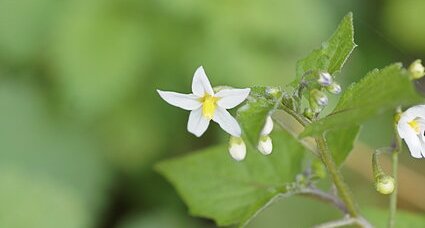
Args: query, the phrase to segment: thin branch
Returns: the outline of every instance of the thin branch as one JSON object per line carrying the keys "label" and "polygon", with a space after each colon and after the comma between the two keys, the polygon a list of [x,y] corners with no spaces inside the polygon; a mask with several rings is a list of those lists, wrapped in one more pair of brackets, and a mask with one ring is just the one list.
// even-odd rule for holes
{"label": "thin branch", "polygon": [[340,210],[345,214],[349,213],[345,205],[337,196],[323,191],[315,187],[308,187],[310,188],[301,189],[299,192],[299,194],[312,197],[322,201],[325,202],[329,203],[333,205]]}

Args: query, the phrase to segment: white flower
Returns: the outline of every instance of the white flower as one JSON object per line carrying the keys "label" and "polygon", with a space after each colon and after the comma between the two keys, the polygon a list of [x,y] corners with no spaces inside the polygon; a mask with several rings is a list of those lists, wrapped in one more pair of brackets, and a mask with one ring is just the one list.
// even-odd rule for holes
{"label": "white flower", "polygon": [[400,118],[397,125],[398,134],[406,143],[410,151],[411,155],[415,158],[421,158],[425,157],[425,138],[424,134],[425,128],[425,105],[419,105],[410,108],[401,114]]}
{"label": "white flower", "polygon": [[333,81],[332,77],[329,73],[325,72],[321,72],[319,75],[319,79],[317,80],[319,84],[323,86],[327,86],[331,85]]}
{"label": "white flower", "polygon": [[246,153],[246,146],[243,140],[239,137],[234,137],[232,135],[229,141],[229,147],[228,149],[231,156],[231,157],[237,161],[241,161],[241,160],[245,159]]}
{"label": "white flower", "polygon": [[257,146],[257,148],[263,155],[267,155],[271,154],[273,148],[272,141],[270,137],[271,136],[266,135],[265,136],[261,136],[259,142]]}
{"label": "white flower", "polygon": [[189,132],[199,137],[205,132],[209,125],[210,120],[212,120],[220,125],[222,129],[231,135],[239,137],[241,134],[241,129],[236,119],[225,109],[230,109],[235,107],[241,103],[246,99],[250,92],[250,88],[242,89],[223,89],[215,94],[202,66],[195,71],[192,83],[192,94],[184,94],[172,92],[156,90],[165,101],[174,106],[191,111],[189,117],[187,128]]}

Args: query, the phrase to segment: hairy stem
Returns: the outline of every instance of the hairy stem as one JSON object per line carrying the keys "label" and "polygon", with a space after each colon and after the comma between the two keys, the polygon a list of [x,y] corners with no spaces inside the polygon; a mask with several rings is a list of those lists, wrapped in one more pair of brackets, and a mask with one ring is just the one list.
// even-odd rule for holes
{"label": "hairy stem", "polygon": [[329,151],[324,137],[321,136],[316,137],[316,142],[323,162],[327,168],[336,187],[339,195],[341,199],[344,203],[350,216],[354,217],[358,217],[358,213],[352,197],[347,184],[345,183],[342,175],[339,171]]}
{"label": "hairy stem", "polygon": [[398,183],[398,155],[400,151],[401,153],[402,147],[402,143],[401,139],[397,133],[397,127],[398,117],[401,113],[401,107],[396,108],[396,120],[394,124],[395,149],[392,154],[392,175],[394,179],[394,190],[391,195],[390,198],[390,211],[388,223],[388,227],[392,228],[395,227],[395,218],[397,209],[397,205]]}

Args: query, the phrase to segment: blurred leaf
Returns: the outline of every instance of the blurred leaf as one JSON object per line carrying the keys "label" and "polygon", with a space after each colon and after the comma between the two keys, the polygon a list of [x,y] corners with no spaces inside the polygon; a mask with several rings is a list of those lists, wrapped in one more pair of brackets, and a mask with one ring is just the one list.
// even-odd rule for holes
{"label": "blurred leaf", "polygon": [[90,221],[93,222],[90,218],[89,212],[85,205],[83,200],[70,189],[65,188],[50,180],[41,178],[27,169],[21,169],[7,165],[0,166],[0,202],[0,227],[10,227],[19,228],[32,227],[55,228],[59,227],[63,228],[88,227],[92,227]]}
{"label": "blurred leaf", "polygon": [[282,97],[282,93],[280,89],[271,87],[253,87],[248,98],[246,103],[238,109],[237,114],[237,119],[243,130],[243,133],[251,144],[255,147],[258,143],[259,138],[262,130],[264,126],[266,118],[273,113],[280,104]]}
{"label": "blurred leaf", "polygon": [[331,74],[333,74],[340,71],[343,65],[346,61],[355,47],[354,39],[353,18],[352,13],[348,13],[342,20],[339,25],[337,29],[328,41],[322,44],[321,48],[313,51],[310,55],[303,59],[297,62],[296,71],[297,79],[300,79],[305,72],[312,71],[314,72],[319,71],[325,71]]}
{"label": "blurred leaf", "polygon": [[405,70],[403,69],[401,64],[393,64],[381,70],[376,69],[370,72],[359,82],[354,84],[347,89],[339,101],[333,112],[326,117],[308,126],[301,135],[306,136],[317,135],[329,129],[345,127],[350,127],[350,125],[359,125],[369,118],[380,114],[386,111],[394,109],[400,105],[409,105],[417,103],[423,100],[416,91]]}
{"label": "blurred leaf", "polygon": [[180,210],[171,210],[168,206],[155,211],[151,211],[147,213],[143,212],[138,215],[134,215],[124,219],[124,221],[117,228],[139,228],[144,227],[153,228],[157,227],[158,228],[165,227],[182,228],[186,228],[205,227],[205,225],[201,226],[202,225],[196,223],[194,218],[188,219],[189,216]]}
{"label": "blurred leaf", "polygon": [[329,131],[326,135],[326,139],[328,146],[337,165],[339,165],[343,163],[353,148],[354,143],[358,135],[360,128],[359,126],[351,126],[351,127],[335,129]]}
{"label": "blurred leaf", "polygon": [[[421,228],[425,227],[425,215],[423,212],[419,214],[410,213],[402,210],[398,210],[396,216],[396,222],[395,227],[400,228]],[[388,210],[381,209],[375,208],[369,208],[364,208],[363,212],[364,216],[376,227],[387,227],[388,217]]]}
{"label": "blurred leaf", "polygon": [[140,73],[148,59],[148,32],[144,32],[143,26],[138,23],[136,14],[121,12],[123,2],[112,1],[108,3],[102,3],[98,1],[75,1],[59,23],[54,39],[52,58],[60,86],[65,98],[69,100],[78,109],[76,113],[83,116],[89,116],[108,110],[135,89],[142,75]]}
{"label": "blurred leaf", "polygon": [[[54,191],[62,198],[61,194],[72,194],[76,203],[81,203],[85,213],[89,213],[91,223],[103,205],[110,177],[105,161],[91,136],[83,131],[77,130],[75,124],[70,121],[61,121],[45,111],[49,110],[38,92],[29,86],[17,85],[13,83],[3,81],[0,85],[0,126],[0,168],[12,166],[25,170],[28,176],[22,178],[30,179],[35,177],[29,185],[37,185],[38,177],[49,180],[49,185],[58,186],[58,189],[49,189],[45,191]],[[16,204],[9,213],[20,213],[25,210],[26,204]],[[25,194],[26,190],[33,191],[32,186],[27,189],[21,188],[19,194]],[[43,205],[35,203],[32,208],[43,207]],[[10,197],[7,195],[0,195],[0,197]],[[45,218],[49,218],[48,214],[44,214]],[[18,197],[10,200],[20,200]],[[21,219],[19,216],[11,219]],[[62,213],[59,209],[55,213]],[[50,209],[55,211],[55,206]]]}
{"label": "blurred leaf", "polygon": [[292,136],[288,132],[274,132],[272,134],[274,150],[270,156],[264,156],[249,149],[247,159],[239,163],[232,160],[228,154],[227,145],[222,145],[210,148],[182,157],[159,163],[156,168],[163,175],[172,183],[188,206],[192,215],[214,219],[218,225],[245,224],[269,202],[279,194],[286,192],[286,184],[293,182],[296,175],[302,171],[302,162],[304,154],[307,150]]}
{"label": "blurred leaf", "polygon": [[43,47],[48,44],[47,39],[49,30],[54,21],[52,19],[56,13],[56,11],[62,3],[52,0],[40,0],[36,1],[30,0],[22,0],[16,1],[10,0],[0,1],[0,58],[5,61],[24,62],[36,57],[37,52],[41,52]]}

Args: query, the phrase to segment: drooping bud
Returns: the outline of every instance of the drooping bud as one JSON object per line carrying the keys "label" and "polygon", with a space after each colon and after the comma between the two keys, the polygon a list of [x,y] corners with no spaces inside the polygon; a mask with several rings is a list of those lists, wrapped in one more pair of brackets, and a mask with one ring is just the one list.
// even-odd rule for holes
{"label": "drooping bud", "polygon": [[394,190],[395,187],[394,178],[390,176],[386,175],[382,175],[377,178],[375,185],[377,191],[382,194],[391,194]]}
{"label": "drooping bud", "polygon": [[262,136],[267,135],[269,135],[273,129],[273,125],[274,126],[272,118],[269,116],[267,116],[264,127],[263,128],[261,132],[261,134]]}
{"label": "drooping bud", "polygon": [[323,86],[328,86],[332,84],[333,80],[332,76],[328,73],[326,72],[323,72],[319,73],[318,83]]}
{"label": "drooping bud", "polygon": [[326,106],[328,103],[328,98],[324,93],[317,89],[314,89],[310,91],[310,103],[312,103],[312,102],[320,106]]}
{"label": "drooping bud", "polygon": [[245,159],[246,155],[246,146],[242,138],[241,137],[237,137],[231,136],[229,141],[229,145],[228,149],[231,156],[231,157],[237,161],[241,161]]}
{"label": "drooping bud", "polygon": [[415,60],[409,67],[408,70],[410,74],[412,80],[413,79],[418,79],[422,78],[425,74],[425,68],[422,64],[420,59],[417,59],[419,60]]}
{"label": "drooping bud", "polygon": [[333,94],[339,94],[342,90],[340,85],[334,82],[332,84],[326,87],[327,91],[328,91]]}
{"label": "drooping bud", "polygon": [[263,155],[267,155],[271,154],[273,147],[271,138],[267,135],[263,135],[265,136],[261,136],[259,142],[257,146],[257,148]]}

